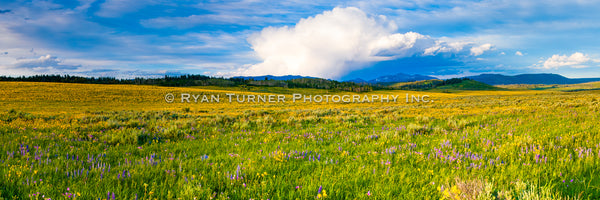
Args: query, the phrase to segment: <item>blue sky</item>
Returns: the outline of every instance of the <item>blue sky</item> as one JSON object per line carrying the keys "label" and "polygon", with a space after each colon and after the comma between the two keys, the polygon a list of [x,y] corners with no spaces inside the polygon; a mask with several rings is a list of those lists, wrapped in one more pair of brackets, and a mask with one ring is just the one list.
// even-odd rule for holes
{"label": "blue sky", "polygon": [[451,1],[418,0],[398,1],[272,1],[251,0],[243,1],[81,0],[61,1],[0,1],[0,75],[67,74],[87,76],[112,76],[121,78],[162,76],[166,74],[202,74],[214,76],[263,75],[301,75],[343,80],[357,78],[370,79],[382,75],[401,73],[430,75],[445,78],[491,73],[511,74],[530,73],[556,73],[571,77],[600,77],[600,9],[600,1],[533,1],[529,0]]}

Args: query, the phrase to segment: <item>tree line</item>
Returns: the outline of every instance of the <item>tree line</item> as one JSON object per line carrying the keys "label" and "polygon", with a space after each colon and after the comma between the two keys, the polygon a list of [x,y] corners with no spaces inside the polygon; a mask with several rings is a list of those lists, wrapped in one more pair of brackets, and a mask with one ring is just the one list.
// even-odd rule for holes
{"label": "tree line", "polygon": [[431,89],[442,86],[462,83],[463,81],[470,80],[470,79],[465,77],[463,78],[454,78],[443,80],[430,80],[418,82],[416,82],[396,87],[397,89],[406,90],[426,90]]}
{"label": "tree line", "polygon": [[366,92],[381,88],[381,86],[374,86],[354,83],[352,82],[341,82],[332,80],[317,78],[304,78],[285,80],[259,80],[239,78],[233,78],[213,77],[202,75],[165,76],[161,78],[147,78],[119,79],[112,77],[86,77],[67,75],[35,75],[33,76],[20,76],[16,77],[0,76],[0,81],[42,82],[78,83],[93,84],[121,84],[144,85],[152,85],[178,87],[199,86],[219,86],[223,87],[244,86],[262,86],[273,87],[296,88],[309,88],[335,90],[358,92]]}

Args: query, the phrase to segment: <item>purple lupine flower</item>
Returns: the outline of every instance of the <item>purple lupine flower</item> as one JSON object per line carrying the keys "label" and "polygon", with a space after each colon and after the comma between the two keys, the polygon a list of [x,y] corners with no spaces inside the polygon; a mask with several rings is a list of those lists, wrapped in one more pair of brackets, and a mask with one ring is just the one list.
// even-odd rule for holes
{"label": "purple lupine flower", "polygon": [[320,194],[322,191],[322,186],[320,186],[318,190],[318,194]]}

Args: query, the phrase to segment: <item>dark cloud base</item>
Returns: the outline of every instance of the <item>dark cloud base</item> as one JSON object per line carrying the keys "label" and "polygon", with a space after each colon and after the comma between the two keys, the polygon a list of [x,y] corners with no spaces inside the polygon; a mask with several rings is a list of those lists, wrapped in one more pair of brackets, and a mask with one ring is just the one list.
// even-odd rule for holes
{"label": "dark cloud base", "polygon": [[412,74],[433,75],[431,74],[422,72],[442,72],[445,74],[433,74],[435,75],[456,74],[462,72],[458,70],[448,70],[454,66],[460,66],[465,64],[445,56],[439,55],[437,56],[416,56],[394,60],[379,62],[370,67],[364,69],[351,72],[345,76],[342,77],[342,80],[348,80],[357,78],[361,78],[366,80],[376,78],[382,75],[387,75],[401,73]]}

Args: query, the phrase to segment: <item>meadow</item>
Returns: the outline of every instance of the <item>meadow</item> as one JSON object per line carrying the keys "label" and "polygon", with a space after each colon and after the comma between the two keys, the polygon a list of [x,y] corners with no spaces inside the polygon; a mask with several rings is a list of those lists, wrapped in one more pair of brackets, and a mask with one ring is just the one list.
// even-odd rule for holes
{"label": "meadow", "polygon": [[175,87],[50,83],[0,82],[0,198],[9,199],[600,199],[600,90],[573,91],[528,89],[484,91],[426,92],[383,90],[359,94],[396,95],[429,95],[434,102],[426,103],[386,102],[356,103],[228,103],[166,103],[164,96],[168,93],[221,94],[282,94],[289,97],[292,93],[313,94],[357,94],[316,89],[291,89],[271,87]]}

